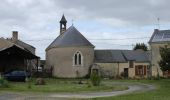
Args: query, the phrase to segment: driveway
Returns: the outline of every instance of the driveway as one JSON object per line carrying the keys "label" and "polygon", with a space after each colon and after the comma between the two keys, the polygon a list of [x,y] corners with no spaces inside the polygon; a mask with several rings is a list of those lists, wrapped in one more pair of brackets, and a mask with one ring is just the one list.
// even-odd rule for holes
{"label": "driveway", "polygon": [[105,97],[114,96],[126,94],[134,92],[142,92],[154,90],[156,88],[152,85],[144,84],[136,84],[124,83],[116,82],[111,84],[115,85],[114,84],[126,85],[130,88],[129,89],[122,91],[103,92],[90,92],[86,93],[88,92],[82,93],[33,93],[35,94],[31,93],[22,93],[4,92],[0,93],[0,100],[68,100],[70,98],[88,98]]}

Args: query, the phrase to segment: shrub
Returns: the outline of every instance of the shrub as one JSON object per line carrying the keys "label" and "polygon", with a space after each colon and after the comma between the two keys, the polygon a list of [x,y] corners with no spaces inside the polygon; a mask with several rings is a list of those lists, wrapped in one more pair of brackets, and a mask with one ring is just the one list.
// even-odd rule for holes
{"label": "shrub", "polygon": [[93,86],[99,86],[101,82],[101,78],[99,74],[95,72],[92,72],[90,76],[90,79]]}
{"label": "shrub", "polygon": [[8,81],[6,80],[2,77],[0,77],[0,87],[6,88],[9,87]]}

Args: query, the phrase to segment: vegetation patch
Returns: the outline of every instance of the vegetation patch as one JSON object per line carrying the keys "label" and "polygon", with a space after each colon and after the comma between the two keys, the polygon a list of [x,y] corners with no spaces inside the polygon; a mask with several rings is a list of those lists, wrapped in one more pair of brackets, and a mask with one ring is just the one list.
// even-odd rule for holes
{"label": "vegetation patch", "polygon": [[0,88],[8,88],[9,86],[8,81],[4,79],[4,78],[0,76]]}
{"label": "vegetation patch", "polygon": [[31,87],[32,88],[28,88],[28,83],[22,82],[9,82],[9,86],[11,87],[7,88],[1,88],[0,91],[13,91],[22,92],[20,91],[29,92],[92,92],[99,91],[97,92],[104,91],[117,91],[129,89],[127,88],[129,87],[125,86],[117,85],[101,83],[99,86],[95,86],[91,85],[89,86],[88,80],[82,80],[82,84],[79,84],[79,79],[71,79],[73,80],[65,79],[45,79],[46,84],[44,85],[36,85],[36,81],[34,78],[31,82],[30,84],[29,82],[29,87]]}

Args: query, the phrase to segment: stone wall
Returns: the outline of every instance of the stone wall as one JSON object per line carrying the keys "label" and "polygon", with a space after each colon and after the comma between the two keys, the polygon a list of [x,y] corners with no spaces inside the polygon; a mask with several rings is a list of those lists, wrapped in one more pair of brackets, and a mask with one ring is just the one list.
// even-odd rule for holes
{"label": "stone wall", "polygon": [[157,76],[158,72],[161,77],[163,74],[159,66],[158,62],[159,62],[161,58],[159,50],[160,47],[164,47],[167,43],[152,43],[151,45],[150,43],[151,53],[151,57],[152,61],[151,59],[152,67],[152,76]]}
{"label": "stone wall", "polygon": [[[88,74],[90,65],[92,65],[94,60],[94,48],[90,47],[64,47],[60,48],[54,48],[50,49],[47,51],[46,52],[46,68],[54,67],[53,72],[53,76],[58,77],[69,78],[82,77]],[[78,51],[80,51],[82,53],[83,57],[83,64],[80,66],[74,66],[73,61],[74,54]]]}
{"label": "stone wall", "polygon": [[[129,62],[124,62],[126,63],[95,63],[97,64],[101,67],[102,73],[104,77],[113,77],[122,76],[120,75],[124,73],[124,68],[128,68],[128,74],[129,78],[134,78],[139,77],[135,75],[135,66],[138,65],[149,66],[149,62],[134,62],[134,64],[133,68],[129,68]],[[143,77],[147,77],[148,74],[147,74]]]}

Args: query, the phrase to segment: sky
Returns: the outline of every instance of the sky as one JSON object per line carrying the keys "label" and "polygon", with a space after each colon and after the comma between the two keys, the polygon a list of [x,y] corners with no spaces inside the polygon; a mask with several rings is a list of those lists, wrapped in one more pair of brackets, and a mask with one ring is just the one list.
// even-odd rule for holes
{"label": "sky", "polygon": [[63,14],[64,14],[67,20],[67,28],[73,24],[94,46],[95,44],[95,49],[127,49],[131,50],[136,43],[141,43],[143,42],[147,44],[155,28],[163,30],[166,29],[170,29],[170,15],[169,11],[170,7],[170,0],[0,0],[0,37],[11,38],[12,34],[12,31],[19,31],[19,39],[23,41],[36,47],[36,55],[40,56],[42,60],[45,59],[45,50],[48,46],[59,34],[59,22]]}

